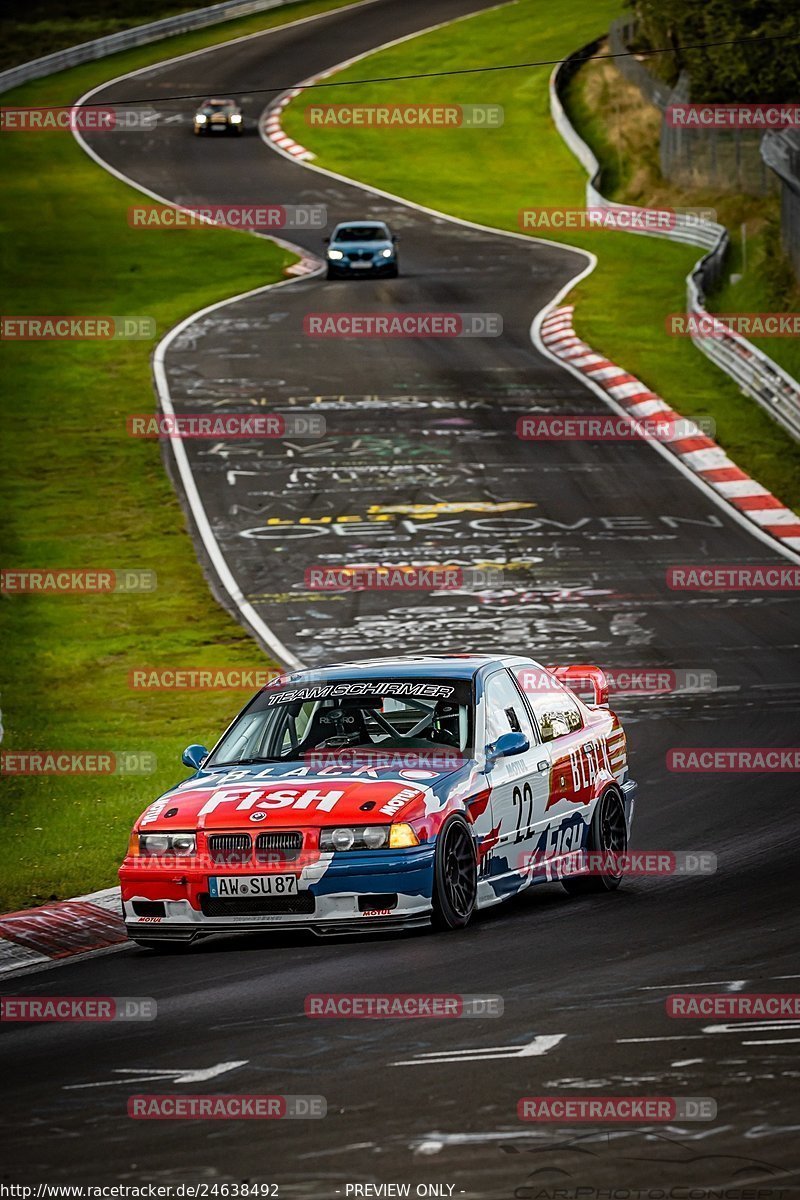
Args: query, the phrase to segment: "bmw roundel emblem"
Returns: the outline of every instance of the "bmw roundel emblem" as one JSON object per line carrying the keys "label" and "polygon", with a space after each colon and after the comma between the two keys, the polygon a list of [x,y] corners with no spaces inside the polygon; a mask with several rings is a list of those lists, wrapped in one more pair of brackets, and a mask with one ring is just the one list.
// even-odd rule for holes
{"label": "bmw roundel emblem", "polygon": [[267,813],[263,811],[255,811],[250,814],[250,820],[254,822],[259,822],[265,820],[267,816]]}

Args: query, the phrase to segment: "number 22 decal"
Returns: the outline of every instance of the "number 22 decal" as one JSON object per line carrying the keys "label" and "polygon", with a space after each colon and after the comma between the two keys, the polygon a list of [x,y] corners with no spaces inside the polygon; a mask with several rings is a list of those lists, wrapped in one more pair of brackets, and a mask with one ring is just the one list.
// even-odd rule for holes
{"label": "number 22 decal", "polygon": [[[516,785],[511,795],[516,812],[516,832],[514,840],[515,844],[522,842],[528,835],[533,815],[533,799],[531,786],[526,782],[521,790]],[[527,812],[523,819],[526,808]]]}

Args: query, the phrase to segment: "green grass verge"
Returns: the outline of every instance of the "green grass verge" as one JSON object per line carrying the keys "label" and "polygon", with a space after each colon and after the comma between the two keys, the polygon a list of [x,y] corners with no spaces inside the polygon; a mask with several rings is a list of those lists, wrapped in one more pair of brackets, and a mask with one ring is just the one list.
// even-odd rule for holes
{"label": "green grass verge", "polygon": [[[665,180],[660,173],[658,150],[660,117],[656,109],[644,102],[638,89],[620,75],[613,63],[596,61],[585,64],[568,87],[566,103],[572,121],[601,163],[603,194],[612,200],[651,207],[691,207],[713,209],[730,234],[731,244],[722,285],[707,297],[707,307],[714,312],[796,312],[800,303],[800,287],[780,243],[780,194],[777,189],[764,197],[685,186]],[[794,376],[800,379],[800,340],[791,338],[753,338],[753,342]]]}
{"label": "green grass verge", "polygon": [[[585,201],[585,172],[566,148],[549,117],[548,67],[469,75],[327,88],[314,94],[314,102],[501,103],[506,117],[501,129],[481,131],[463,128],[430,130],[311,127],[304,116],[309,94],[301,96],[285,111],[285,131],[315,152],[321,165],[443,211],[503,229],[519,231],[518,212],[525,207],[582,206]],[[685,309],[685,277],[698,256],[695,249],[658,240],[596,230],[547,235],[597,252],[599,267],[569,297],[576,303],[576,329],[591,345],[642,378],[686,416],[714,418],[718,439],[738,464],[793,507],[800,507],[800,449],[688,341],[665,336],[665,316]],[[621,10],[616,0],[578,0],[566,7],[551,0],[521,0],[496,11],[481,14],[373,55],[336,76],[336,84],[355,79],[560,58],[602,33]]]}
{"label": "green grass verge", "polygon": [[[156,570],[159,588],[151,595],[0,596],[4,648],[0,676],[4,751],[45,748],[152,752],[158,761],[156,773],[143,777],[3,777],[0,810],[0,907],[8,909],[66,897],[111,884],[134,818],[160,791],[186,775],[178,756],[188,741],[211,741],[247,698],[234,692],[135,692],[128,687],[128,671],[140,665],[264,666],[258,647],[210,596],[156,444],[127,438],[125,416],[154,409],[150,362],[154,342],[14,343],[3,342],[5,445],[0,497],[4,512],[0,563],[3,567],[144,568]],[[183,317],[209,303],[280,278],[292,257],[268,241],[221,230],[135,231],[127,225],[126,208],[140,196],[92,162],[67,132],[4,138],[6,184],[0,247],[6,278],[4,313],[146,315],[155,318],[159,337]],[[64,103],[115,74],[220,39],[219,28],[161,43],[28,85],[3,98],[6,104]],[[230,37],[334,6],[315,2],[226,26]]]}

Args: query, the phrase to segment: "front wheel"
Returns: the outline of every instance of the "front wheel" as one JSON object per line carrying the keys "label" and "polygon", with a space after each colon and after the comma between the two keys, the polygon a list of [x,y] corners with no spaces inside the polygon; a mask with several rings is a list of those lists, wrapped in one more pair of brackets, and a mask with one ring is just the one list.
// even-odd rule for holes
{"label": "front wheel", "polygon": [[[592,821],[587,848],[589,852],[608,852],[609,856],[624,854],[627,849],[627,828],[622,800],[615,788],[609,788],[597,803]],[[561,879],[562,886],[571,896],[615,890],[622,882],[623,872],[614,868],[606,869],[604,863],[603,870],[593,875],[579,875]]]}
{"label": "front wheel", "polygon": [[432,924],[436,929],[445,930],[462,928],[468,924],[474,910],[477,894],[477,863],[474,840],[469,826],[463,817],[456,815],[446,822],[437,839],[434,876]]}

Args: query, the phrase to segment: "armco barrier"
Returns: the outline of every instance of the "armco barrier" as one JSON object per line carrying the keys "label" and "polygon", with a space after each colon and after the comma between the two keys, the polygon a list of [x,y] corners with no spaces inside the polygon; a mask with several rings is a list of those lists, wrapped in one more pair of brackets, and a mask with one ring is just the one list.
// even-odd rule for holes
{"label": "armco barrier", "polygon": [[293,0],[227,0],[223,2],[124,30],[38,58],[0,72],[0,94],[26,82],[56,73],[62,70],[168,37],[231,19],[285,6]]}
{"label": "armco barrier", "polygon": [[[730,332],[722,336],[692,335],[692,341],[710,360],[733,379],[743,392],[754,399],[795,438],[800,440],[800,384],[786,371],[741,335]],[[625,229],[629,233],[640,236],[654,236],[699,246],[706,251],[687,277],[687,313],[707,319],[709,315],[704,307],[705,292],[720,279],[729,238],[725,227],[716,223],[678,214],[673,228],[663,230]],[[600,165],[592,150],[580,137],[568,119],[560,97],[564,87],[584,60],[597,52],[601,38],[571,54],[553,69],[550,80],[550,107],[553,120],[564,141],[587,172],[586,206],[613,208],[624,207],[606,199],[599,190]]]}

